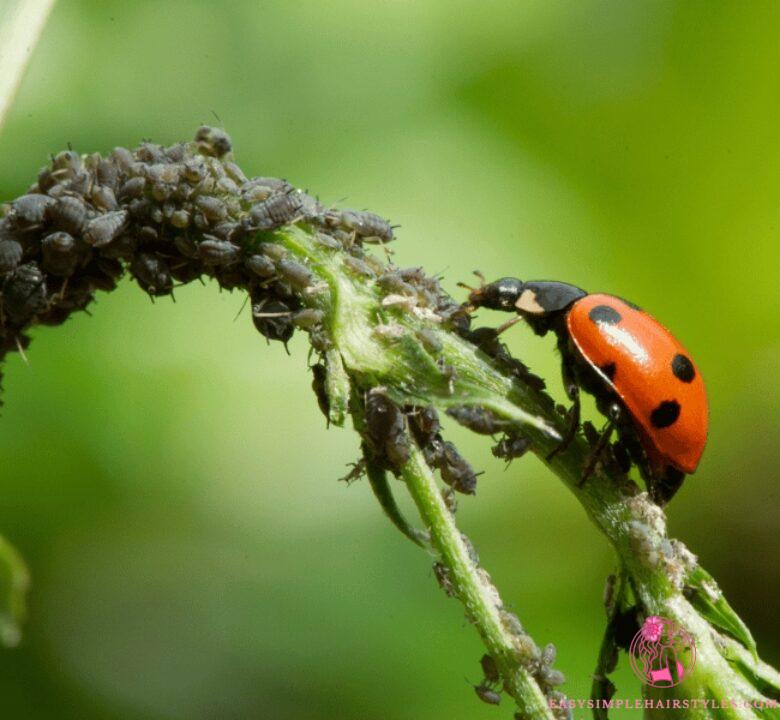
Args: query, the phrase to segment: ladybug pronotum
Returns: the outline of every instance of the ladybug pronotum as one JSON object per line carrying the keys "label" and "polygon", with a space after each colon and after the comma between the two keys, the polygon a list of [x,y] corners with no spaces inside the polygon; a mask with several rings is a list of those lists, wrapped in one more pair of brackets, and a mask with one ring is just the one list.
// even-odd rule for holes
{"label": "ladybug pronotum", "polygon": [[503,278],[472,291],[469,298],[471,306],[518,313],[506,326],[523,318],[538,336],[553,330],[561,354],[564,387],[573,404],[570,415],[571,423],[559,446],[548,456],[548,460],[568,446],[577,432],[580,415],[579,388],[594,395],[598,409],[609,418],[583,474],[583,481],[589,476],[615,428],[620,436],[615,448],[637,464],[653,499],[662,505],[669,501],[681,485],[685,475],[695,471],[705,447],[708,425],[708,404],[704,383],[696,366],[678,340],[660,323],[636,306],[620,298],[605,294],[590,294],[573,285],[553,281],[523,282],[515,278]]}

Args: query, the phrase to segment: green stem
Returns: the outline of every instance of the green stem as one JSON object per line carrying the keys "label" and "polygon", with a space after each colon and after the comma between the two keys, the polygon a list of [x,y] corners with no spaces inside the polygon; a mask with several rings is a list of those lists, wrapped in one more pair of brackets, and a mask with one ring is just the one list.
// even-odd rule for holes
{"label": "green stem", "polygon": [[419,448],[413,442],[410,460],[402,467],[401,474],[425,524],[429,529],[433,546],[446,570],[453,590],[466,609],[467,615],[478,631],[489,653],[493,657],[504,680],[504,688],[514,698],[522,715],[529,718],[554,718],[543,693],[527,667],[533,660],[523,643],[523,637],[512,633],[502,621],[500,598],[487,573],[476,565],[450,511],[445,504],[435,479]]}

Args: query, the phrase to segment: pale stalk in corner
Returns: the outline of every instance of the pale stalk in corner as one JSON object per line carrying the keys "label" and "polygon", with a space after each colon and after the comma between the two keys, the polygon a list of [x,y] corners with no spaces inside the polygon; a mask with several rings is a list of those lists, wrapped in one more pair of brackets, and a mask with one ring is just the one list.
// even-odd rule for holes
{"label": "pale stalk in corner", "polygon": [[4,11],[0,20],[0,132],[13,102],[27,66],[36,46],[49,15],[56,0],[19,0],[11,8]]}

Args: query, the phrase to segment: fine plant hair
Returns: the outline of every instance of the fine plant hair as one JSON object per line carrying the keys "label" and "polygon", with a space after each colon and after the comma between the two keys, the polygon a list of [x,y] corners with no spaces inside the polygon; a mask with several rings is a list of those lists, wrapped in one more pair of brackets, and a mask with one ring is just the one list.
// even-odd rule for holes
{"label": "fine plant hair", "polygon": [[[442,433],[438,413],[445,412],[468,429],[490,438],[494,455],[510,460],[532,452],[566,485],[617,553],[616,571],[607,581],[605,632],[593,675],[594,716],[602,719],[616,690],[610,678],[632,637],[648,616],[662,616],[687,629],[696,640],[696,672],[662,696],[713,701],[686,710],[686,717],[780,718],[780,674],[759,659],[752,635],[691,551],[667,535],[665,514],[621,468],[608,447],[585,483],[580,482],[598,433],[586,422],[569,447],[546,461],[566,430],[566,414],[545,391],[545,382],[509,353],[493,327],[474,327],[469,312],[420,267],[396,268],[387,247],[396,234],[389,222],[372,213],[325,207],[314,197],[275,177],[247,177],[233,159],[230,139],[223,131],[203,126],[192,141],[165,147],[145,141],[133,150],[118,147],[106,156],[65,150],[53,156],[25,195],[3,205],[0,223],[0,354],[26,351],[35,325],[60,325],[74,313],[88,310],[97,292],[111,292],[126,273],[153,299],[173,295],[177,286],[197,280],[246,295],[254,327],[270,341],[287,343],[295,332],[307,333],[311,346],[311,381],[315,397],[330,426],[342,427],[349,421],[360,438],[362,453],[348,479],[364,477],[390,520],[405,536],[434,556],[434,575],[446,594],[459,602],[484,643],[483,680],[475,689],[480,700],[494,704],[509,695],[516,718],[570,718],[554,645],[539,646],[509,609],[455,519],[457,493],[474,494],[478,488],[477,472]],[[21,561],[0,544],[0,567],[18,581],[0,595],[0,626],[19,627],[27,576]],[[409,493],[420,516],[419,524],[403,516],[392,492],[403,489]],[[646,718],[668,712],[653,705],[653,688],[645,688]],[[715,704],[728,701],[738,705],[725,710]]]}

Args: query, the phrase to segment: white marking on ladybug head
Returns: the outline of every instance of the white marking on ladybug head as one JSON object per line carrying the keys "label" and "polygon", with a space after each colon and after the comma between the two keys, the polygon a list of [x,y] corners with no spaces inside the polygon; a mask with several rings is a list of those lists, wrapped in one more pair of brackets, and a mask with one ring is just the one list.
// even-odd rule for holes
{"label": "white marking on ladybug head", "polygon": [[538,303],[536,292],[530,289],[525,289],[515,303],[515,307],[520,311],[531,314],[540,315],[546,312],[544,308]]}

